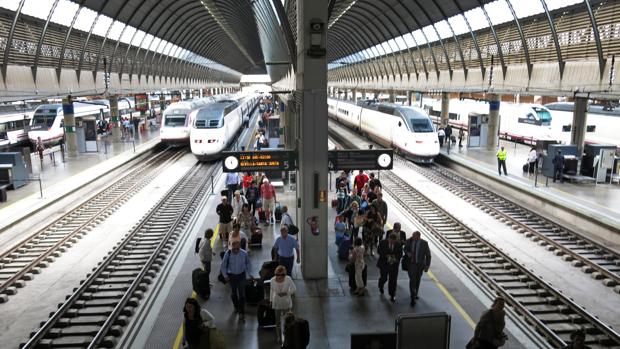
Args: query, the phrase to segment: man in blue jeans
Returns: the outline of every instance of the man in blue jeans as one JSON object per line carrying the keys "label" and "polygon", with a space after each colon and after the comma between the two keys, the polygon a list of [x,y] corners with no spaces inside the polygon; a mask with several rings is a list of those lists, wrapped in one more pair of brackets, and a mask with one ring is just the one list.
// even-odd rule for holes
{"label": "man in blue jeans", "polygon": [[298,252],[297,253],[297,263],[300,263],[300,250],[298,240],[288,235],[288,229],[285,225],[280,227],[281,236],[277,238],[274,244],[273,249],[276,254],[278,263],[286,267],[287,272],[288,276],[291,276],[294,262],[294,251]]}
{"label": "man in blue jeans", "polygon": [[232,249],[227,251],[224,256],[221,266],[221,272],[226,281],[230,283],[232,301],[236,312],[240,315],[240,320],[245,321],[245,312],[244,314],[245,301],[246,273],[249,273],[251,269],[250,259],[246,252],[240,248],[240,241],[233,241],[232,245]]}

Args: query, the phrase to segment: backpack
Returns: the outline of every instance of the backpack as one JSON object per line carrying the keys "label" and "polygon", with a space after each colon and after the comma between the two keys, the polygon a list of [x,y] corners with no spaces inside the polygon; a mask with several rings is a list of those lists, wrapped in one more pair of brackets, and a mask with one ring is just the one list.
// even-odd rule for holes
{"label": "backpack", "polygon": [[252,202],[254,202],[256,199],[256,189],[254,188],[249,188],[246,193],[246,197],[247,201]]}

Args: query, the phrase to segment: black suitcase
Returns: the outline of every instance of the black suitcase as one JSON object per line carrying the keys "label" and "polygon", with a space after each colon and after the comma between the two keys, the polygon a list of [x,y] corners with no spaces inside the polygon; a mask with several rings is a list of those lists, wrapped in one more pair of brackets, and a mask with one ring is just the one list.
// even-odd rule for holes
{"label": "black suitcase", "polygon": [[[350,289],[354,290],[357,288],[355,280],[355,268],[350,268],[348,280]],[[362,274],[363,281],[365,288],[367,284],[367,265],[365,265]]]}
{"label": "black suitcase", "polygon": [[524,164],[522,168],[523,172],[528,172],[529,170],[529,163],[525,163],[527,164]]}
{"label": "black suitcase", "polygon": [[262,240],[263,236],[262,231],[260,228],[257,228],[255,232],[250,236],[250,246],[254,247],[258,247],[262,246]]}
{"label": "black suitcase", "polygon": [[263,300],[258,304],[257,313],[258,326],[262,328],[271,327],[275,328],[276,322],[274,309],[270,306],[268,300]]}
{"label": "black suitcase", "polygon": [[275,221],[279,223],[280,222],[281,222],[283,214],[282,211],[282,205],[281,207],[280,203],[275,203],[275,208],[274,213]]}
{"label": "black suitcase", "polygon": [[280,264],[276,261],[267,261],[262,264],[259,274],[262,280],[270,280],[275,274],[275,270],[278,266]]}
{"label": "black suitcase", "polygon": [[200,268],[195,268],[192,273],[192,288],[200,298],[204,299],[208,299],[210,295],[210,290],[209,277],[207,273]]}
{"label": "black suitcase", "polygon": [[256,280],[252,280],[248,279],[245,289],[246,297],[246,302],[251,305],[256,305],[264,299],[264,290],[262,285]]}

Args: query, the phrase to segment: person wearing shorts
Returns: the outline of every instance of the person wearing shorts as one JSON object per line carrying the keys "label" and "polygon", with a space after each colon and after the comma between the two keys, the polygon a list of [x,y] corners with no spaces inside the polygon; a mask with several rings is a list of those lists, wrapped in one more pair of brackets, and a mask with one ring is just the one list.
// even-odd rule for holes
{"label": "person wearing shorts", "polygon": [[222,202],[216,208],[216,212],[219,217],[219,231],[220,239],[222,243],[224,249],[228,249],[228,237],[230,232],[232,232],[232,217],[234,210],[232,206],[228,201],[228,199],[225,195],[221,197]]}
{"label": "person wearing shorts", "polygon": [[266,226],[274,223],[273,219],[271,215],[275,208],[276,199],[276,195],[274,187],[270,184],[268,178],[263,178],[263,184],[260,189],[262,201],[262,207],[265,212],[266,221],[265,224]]}

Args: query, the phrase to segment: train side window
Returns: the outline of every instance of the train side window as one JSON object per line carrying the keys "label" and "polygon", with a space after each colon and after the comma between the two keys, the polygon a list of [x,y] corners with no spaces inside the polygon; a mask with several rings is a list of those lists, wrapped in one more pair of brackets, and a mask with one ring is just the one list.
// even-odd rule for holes
{"label": "train side window", "polygon": [[595,132],[596,128],[596,125],[587,125],[586,128],[586,132],[590,133],[591,132]]}
{"label": "train side window", "polygon": [[536,117],[533,115],[535,114],[529,113],[527,115],[528,120],[536,120]]}

